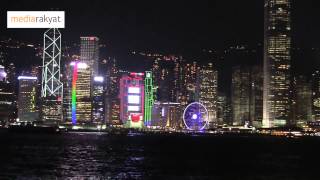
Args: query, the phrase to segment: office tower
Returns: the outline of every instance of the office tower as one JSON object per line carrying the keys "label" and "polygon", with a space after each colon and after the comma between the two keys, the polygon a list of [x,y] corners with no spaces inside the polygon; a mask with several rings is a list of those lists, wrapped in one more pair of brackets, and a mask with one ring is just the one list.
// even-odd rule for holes
{"label": "office tower", "polygon": [[252,68],[251,66],[250,77],[250,88],[251,86],[250,95],[250,120],[251,124],[255,127],[262,127],[263,111],[263,72],[262,67],[258,66],[253,66]]}
{"label": "office tower", "polygon": [[[73,103],[72,107],[76,109],[76,114],[73,109],[74,114],[72,120],[74,125],[76,121],[77,122],[85,123],[87,124],[92,122],[92,104],[93,84],[93,80],[94,76],[98,74],[99,46],[99,39],[96,37],[80,37],[80,62],[75,62],[76,66],[73,67],[73,90],[76,86],[76,91],[74,95],[72,95],[73,99]],[[76,80],[74,80],[75,74],[76,76]]]}
{"label": "office tower", "polygon": [[41,112],[42,120],[50,124],[54,124],[58,123],[62,121],[62,113],[63,85],[60,80],[61,76],[60,66],[61,54],[61,34],[58,29],[52,28],[44,32],[44,45],[43,54],[42,75],[42,79],[41,100],[42,98]]}
{"label": "office tower", "polygon": [[187,104],[186,99],[186,86],[184,83],[184,67],[183,69],[185,62],[184,60],[181,56],[175,61],[174,66],[174,76],[173,74],[174,79],[173,81],[174,85],[173,90],[174,88],[174,93],[175,101],[173,102],[177,102],[184,106]]}
{"label": "office tower", "polygon": [[232,118],[230,102],[230,98],[229,98],[223,93],[219,93],[217,103],[217,118],[218,124],[225,124],[232,125]]}
{"label": "office tower", "polygon": [[320,71],[314,71],[316,72],[312,74],[312,119],[316,121],[319,121],[320,119]]}
{"label": "office tower", "polygon": [[233,125],[243,125],[247,124],[252,125],[256,127],[262,127],[262,121],[263,89],[263,82],[262,69],[258,66],[249,67],[245,66],[237,66],[233,68],[232,78],[231,95],[232,107],[233,121]]}
{"label": "office tower", "polygon": [[105,117],[104,119],[105,113],[104,109],[105,107],[104,101],[105,99],[105,84],[104,77],[102,76],[95,76],[93,80],[93,85],[92,104],[92,119],[94,124],[105,124]]}
{"label": "office tower", "polygon": [[11,122],[15,122],[14,121],[16,117],[16,97],[14,91],[14,87],[11,83],[6,80],[7,73],[5,73],[5,69],[0,66],[0,112],[0,126],[3,126]]}
{"label": "office tower", "polygon": [[191,64],[189,63],[185,64],[184,69],[184,80],[183,84],[185,84],[186,91],[184,92],[186,95],[186,100],[187,104],[192,103],[190,102],[198,101],[199,95],[198,97],[199,90],[198,92],[199,78],[197,77],[198,67],[196,62],[194,62]]}
{"label": "office tower", "polygon": [[163,59],[165,58],[156,58],[153,63],[151,71],[153,72],[154,85],[156,88],[156,93],[155,91],[156,96],[156,100],[164,102],[171,102],[175,101],[176,97],[174,85],[174,73],[175,61],[170,59],[168,60]]}
{"label": "office tower", "polygon": [[212,127],[213,125],[218,123],[217,118],[217,110],[218,82],[218,73],[214,68],[212,63],[208,63],[208,64],[202,67],[201,67],[199,75],[200,80],[198,85],[200,89],[199,102],[203,104],[206,108],[208,112],[209,117],[208,119],[209,123],[209,127]]}
{"label": "office tower", "polygon": [[86,74],[89,70],[88,71],[89,67],[86,63],[79,61],[74,61],[69,64],[72,66],[72,74],[71,95],[71,115],[72,123],[73,125],[86,123],[90,123],[91,121],[91,110],[92,106],[91,101],[89,84],[90,84],[89,80],[86,76]]}
{"label": "office tower", "polygon": [[89,66],[89,70],[92,78],[93,77],[97,75],[98,75],[99,53],[99,38],[97,37],[93,37],[80,37],[81,44],[80,49],[80,61],[84,62],[85,63]]}
{"label": "office tower", "polygon": [[291,52],[290,54],[291,46],[291,38],[290,34],[291,30],[291,12],[290,0],[265,0],[264,29],[264,81],[263,104],[263,121],[262,125],[267,128],[272,127],[285,126],[288,122],[289,118],[290,102],[289,96],[290,86],[290,70]]}
{"label": "office tower", "polygon": [[154,89],[155,89],[153,85],[153,79],[152,72],[150,71],[146,71],[146,75],[144,80],[145,86],[145,95],[144,112],[144,120],[145,126],[149,126],[151,125],[152,113],[152,109],[154,102]]}
{"label": "office tower", "polygon": [[306,125],[307,123],[308,122],[312,120],[312,91],[311,84],[307,79],[305,76],[300,75],[295,78],[295,97],[294,95],[295,101],[295,105],[293,111],[295,111],[295,115],[293,124],[297,125],[298,126]]}
{"label": "office tower", "polygon": [[36,100],[38,95],[37,92],[38,82],[37,77],[33,76],[20,76],[18,77],[19,83],[18,104],[18,115],[19,121],[24,121],[31,122],[35,121],[39,119],[39,113],[37,109],[37,104]]}
{"label": "office tower", "polygon": [[245,123],[249,123],[250,119],[250,68],[246,67],[243,67],[237,66],[233,68],[232,78],[231,95],[232,106],[233,118],[233,125],[244,125]]}
{"label": "office tower", "polygon": [[118,96],[119,92],[119,78],[120,80],[119,70],[116,64],[116,61],[117,60],[113,59],[109,61],[107,65],[106,86],[105,107],[105,117],[106,123],[107,123],[113,126],[117,126],[121,124],[120,117],[120,100]]}
{"label": "office tower", "polygon": [[79,57],[75,55],[71,56],[66,56],[64,61],[63,70],[63,75],[62,79],[63,83],[63,120],[67,123],[71,123],[72,121],[71,115],[72,109],[72,84],[73,70],[72,63],[70,62],[77,61],[78,58],[79,60]]}
{"label": "office tower", "polygon": [[122,122],[126,127],[141,128],[142,128],[143,124],[144,124],[143,119],[144,121],[144,73],[138,73],[132,72],[127,74],[123,74],[120,80],[120,90],[119,94],[120,104],[120,118]]}

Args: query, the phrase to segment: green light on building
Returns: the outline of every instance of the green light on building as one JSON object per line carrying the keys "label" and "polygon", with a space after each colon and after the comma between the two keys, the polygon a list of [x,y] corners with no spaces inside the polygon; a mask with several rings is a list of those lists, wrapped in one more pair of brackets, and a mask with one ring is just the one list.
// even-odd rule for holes
{"label": "green light on building", "polygon": [[145,107],[144,114],[144,118],[145,126],[150,126],[151,124],[152,107],[154,103],[153,87],[152,72],[150,71],[146,71],[145,82],[145,101],[144,105]]}

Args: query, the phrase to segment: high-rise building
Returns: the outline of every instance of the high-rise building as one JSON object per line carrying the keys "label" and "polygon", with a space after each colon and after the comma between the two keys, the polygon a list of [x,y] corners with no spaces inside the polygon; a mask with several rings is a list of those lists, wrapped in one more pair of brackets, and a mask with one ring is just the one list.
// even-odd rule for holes
{"label": "high-rise building", "polygon": [[95,76],[93,80],[93,85],[92,104],[92,120],[94,124],[105,124],[105,120],[104,115],[105,117],[105,110],[104,112],[105,106],[105,101],[104,103],[105,97],[105,84],[104,77],[102,76]]}
{"label": "high-rise building", "polygon": [[105,122],[113,126],[117,125],[121,125],[120,116],[120,100],[118,96],[119,92],[119,78],[120,80],[119,70],[116,64],[116,61],[117,60],[113,59],[108,62],[107,63],[107,73],[105,82],[106,86],[105,105]]}
{"label": "high-rise building", "polygon": [[218,73],[214,68],[212,63],[208,63],[208,64],[202,67],[201,68],[199,73],[200,83],[196,86],[200,86],[199,89],[200,93],[199,96],[199,100],[206,108],[208,112],[209,118],[208,117],[209,124],[212,128],[213,125],[218,123],[217,118],[217,107],[218,87]]}
{"label": "high-rise building", "polygon": [[267,128],[271,127],[286,126],[289,120],[290,102],[289,96],[290,88],[290,82],[291,40],[290,31],[291,33],[291,9],[290,0],[265,0],[264,31],[264,81],[263,104],[263,120],[262,125]]}
{"label": "high-rise building", "polygon": [[232,78],[231,97],[232,103],[233,125],[243,125],[248,124],[252,125],[256,127],[261,127],[262,123],[262,119],[263,91],[263,78],[261,68],[257,66],[248,67],[237,66],[233,68]]}
{"label": "high-rise building", "polygon": [[34,76],[20,76],[18,77],[19,83],[18,106],[18,115],[19,121],[24,121],[31,122],[35,121],[39,119],[39,114],[36,99],[37,101],[37,96],[38,78]]}
{"label": "high-rise building", "polygon": [[61,54],[61,34],[59,30],[55,28],[51,28],[44,33],[43,57],[42,72],[42,76],[41,101],[42,99],[41,106],[41,112],[42,120],[49,124],[54,124],[58,123],[62,121],[62,109],[63,89],[63,85],[60,80],[61,76],[60,66]]}
{"label": "high-rise building", "polygon": [[320,120],[320,71],[316,71],[316,72],[312,74],[312,119],[316,121]]}
{"label": "high-rise building", "polygon": [[252,68],[251,66],[250,77],[250,88],[251,86],[250,95],[250,120],[251,124],[255,127],[262,127],[263,111],[263,74],[262,67],[258,66],[253,66]]}
{"label": "high-rise building", "polygon": [[127,74],[123,74],[120,80],[120,90],[119,94],[120,104],[120,118],[123,124],[127,127],[133,127],[142,128],[143,124],[144,124],[143,119],[144,121],[144,77],[143,79],[144,73],[136,73],[132,72]]}
{"label": "high-rise building", "polygon": [[83,74],[85,74],[89,71],[88,68],[89,68],[87,64],[83,62],[79,61],[74,61],[70,64],[72,67],[72,75],[71,96],[71,114],[72,124],[79,124],[90,123],[91,121],[91,113],[92,103],[90,95],[90,89],[89,87],[90,83],[88,78]]}
{"label": "high-rise building", "polygon": [[91,36],[93,37],[80,37],[81,44],[80,45],[80,61],[85,63],[89,66],[89,70],[92,78],[97,75],[98,75],[99,54],[99,38],[97,37]]}
{"label": "high-rise building", "polygon": [[295,103],[293,111],[295,111],[295,115],[293,124],[300,126],[305,125],[310,121],[312,120],[312,91],[311,84],[307,79],[305,76],[300,75],[295,78],[295,98]]}
{"label": "high-rise building", "polygon": [[[74,119],[76,117],[76,121],[87,124],[92,122],[92,106],[93,84],[93,78],[98,74],[99,54],[99,39],[96,37],[80,37],[80,62],[74,62],[78,65],[73,67],[73,84],[76,77],[76,85],[72,84],[72,93],[73,101],[72,107],[77,109],[75,113],[72,108],[73,114],[73,123],[75,122]],[[73,91],[76,86],[76,94]],[[75,100],[77,102],[74,104]],[[76,95],[76,98],[73,96]],[[77,71],[75,74],[75,70]]]}
{"label": "high-rise building", "polygon": [[200,80],[198,75],[197,77],[198,71],[198,66],[196,62],[191,63],[193,64],[187,63],[184,67],[184,80],[183,84],[185,84],[186,91],[185,92],[186,96],[186,100],[187,104],[192,103],[190,102],[198,101],[199,99],[199,87],[198,85],[200,84],[199,80]]}
{"label": "high-rise building", "polygon": [[225,124],[232,125],[232,118],[230,102],[230,98],[228,98],[225,94],[221,93],[218,95],[217,106],[217,118],[218,124]]}
{"label": "high-rise building", "polygon": [[250,120],[250,84],[251,86],[250,79],[250,68],[246,67],[243,67],[237,66],[233,68],[232,78],[231,95],[232,104],[233,120],[233,125],[243,125],[247,122],[248,124]]}
{"label": "high-rise building", "polygon": [[152,72],[150,71],[146,71],[145,80],[144,78],[145,88],[145,92],[144,115],[144,120],[145,126],[149,126],[151,125],[152,113],[152,109],[154,102],[154,90],[153,81]]}
{"label": "high-rise building", "polygon": [[0,67],[0,112],[0,126],[3,126],[9,123],[14,121],[16,117],[16,97],[13,86],[10,82],[6,80],[6,77],[7,73]]}

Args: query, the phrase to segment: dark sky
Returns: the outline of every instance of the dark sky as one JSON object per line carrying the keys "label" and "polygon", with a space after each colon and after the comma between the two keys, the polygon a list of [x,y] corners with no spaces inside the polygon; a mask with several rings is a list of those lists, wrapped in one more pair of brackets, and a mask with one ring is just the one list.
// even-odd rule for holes
{"label": "dark sky", "polygon": [[[146,49],[170,52],[182,52],[207,47],[224,47],[230,45],[244,43],[251,44],[255,44],[263,41],[263,0],[194,0],[188,1],[182,0],[170,1],[166,0],[156,1],[151,0],[129,1],[115,1],[97,0],[73,1],[69,0],[61,1],[38,1],[34,0],[20,1],[14,1],[0,0],[0,13],[1,17],[0,25],[1,35],[10,35],[17,38],[41,42],[41,36],[42,30],[37,29],[27,30],[6,30],[6,10],[47,10],[54,9],[66,11],[66,28],[62,31],[64,36],[64,40],[78,42],[80,35],[96,35],[100,37],[102,41],[117,49]],[[318,0],[293,0],[293,14],[292,16],[294,35],[298,35],[295,39],[298,45],[319,46],[320,38],[320,30],[319,25],[320,11]]]}

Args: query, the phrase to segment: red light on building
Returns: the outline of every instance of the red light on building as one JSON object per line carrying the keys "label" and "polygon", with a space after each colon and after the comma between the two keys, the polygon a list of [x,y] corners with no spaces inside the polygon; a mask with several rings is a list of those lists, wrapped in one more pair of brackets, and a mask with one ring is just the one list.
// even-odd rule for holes
{"label": "red light on building", "polygon": [[142,118],[141,119],[142,115],[143,114],[137,113],[132,113],[131,115],[130,113],[131,119],[131,121],[134,122],[139,122]]}
{"label": "red light on building", "polygon": [[132,127],[133,123],[135,123],[134,127],[137,127],[136,124],[139,123],[143,124],[144,106],[144,79],[143,77],[144,73],[140,73],[132,72],[122,76],[120,80],[120,91],[119,95],[120,103],[120,118],[123,124],[126,124],[130,126],[128,127]]}

